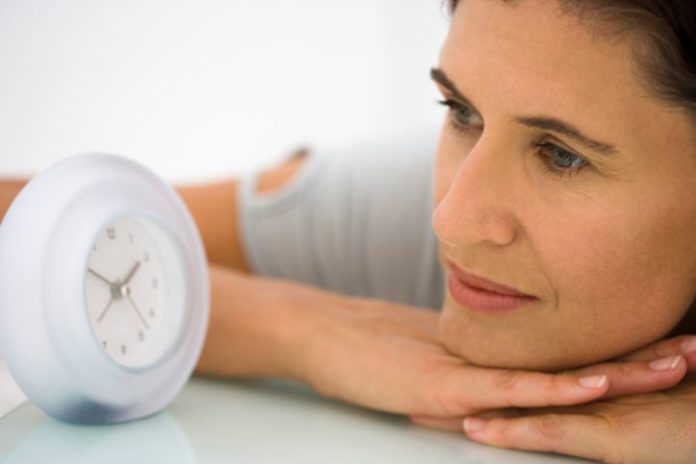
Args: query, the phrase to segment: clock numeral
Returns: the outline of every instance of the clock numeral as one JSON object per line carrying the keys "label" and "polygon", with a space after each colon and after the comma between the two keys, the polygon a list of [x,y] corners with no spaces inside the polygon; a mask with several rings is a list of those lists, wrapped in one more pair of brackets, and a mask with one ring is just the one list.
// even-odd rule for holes
{"label": "clock numeral", "polygon": [[111,227],[107,229],[107,235],[108,239],[113,240],[115,239],[115,229],[112,227]]}
{"label": "clock numeral", "polygon": [[154,308],[150,308],[150,312],[149,313],[150,317],[155,317],[155,313]]}
{"label": "clock numeral", "polygon": [[121,347],[121,354],[125,355],[127,352],[127,348],[125,344],[122,344]]}
{"label": "clock numeral", "polygon": [[140,342],[143,342],[145,338],[145,334],[141,331],[139,331],[138,334],[138,338]]}
{"label": "clock numeral", "polygon": [[107,347],[107,343],[106,341],[102,341],[102,345],[103,349],[106,349]]}
{"label": "clock numeral", "polygon": [[93,251],[96,251],[97,250],[97,246],[95,243],[93,246]]}
{"label": "clock numeral", "polygon": [[145,250],[143,255],[144,257],[144,262],[149,262],[150,258],[150,256],[149,251]]}
{"label": "clock numeral", "polygon": [[158,288],[158,280],[155,276],[153,279],[152,277],[152,288],[154,289]]}
{"label": "clock numeral", "polygon": [[132,244],[134,240],[134,238],[132,232],[130,232],[128,233],[129,241]]}

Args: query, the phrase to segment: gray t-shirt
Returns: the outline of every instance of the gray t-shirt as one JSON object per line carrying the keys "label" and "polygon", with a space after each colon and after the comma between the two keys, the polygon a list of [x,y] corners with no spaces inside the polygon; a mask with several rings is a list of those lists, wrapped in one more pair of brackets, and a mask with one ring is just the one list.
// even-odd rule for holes
{"label": "gray t-shirt", "polygon": [[431,226],[433,207],[432,181],[436,141],[436,134],[417,134],[393,140],[361,144],[337,150],[311,152],[298,172],[283,189],[272,193],[258,194],[256,189],[259,172],[255,172],[241,179],[239,217],[242,234],[242,243],[254,272],[260,275],[277,277],[301,282],[348,295],[378,298],[423,307],[438,309],[442,306],[444,288],[442,272],[437,259],[437,242]]}

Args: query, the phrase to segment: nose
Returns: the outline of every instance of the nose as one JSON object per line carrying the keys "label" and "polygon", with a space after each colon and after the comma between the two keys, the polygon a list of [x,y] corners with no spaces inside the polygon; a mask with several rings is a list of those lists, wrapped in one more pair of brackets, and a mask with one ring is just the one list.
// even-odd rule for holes
{"label": "nose", "polygon": [[450,186],[444,186],[445,194],[436,206],[432,219],[432,224],[436,234],[441,242],[454,249],[479,244],[487,244],[493,246],[504,246],[513,242],[518,232],[519,225],[515,212],[515,182],[511,167],[513,162],[503,153],[497,153],[484,145],[483,137],[458,164],[452,165],[456,171],[454,175],[450,175]]}

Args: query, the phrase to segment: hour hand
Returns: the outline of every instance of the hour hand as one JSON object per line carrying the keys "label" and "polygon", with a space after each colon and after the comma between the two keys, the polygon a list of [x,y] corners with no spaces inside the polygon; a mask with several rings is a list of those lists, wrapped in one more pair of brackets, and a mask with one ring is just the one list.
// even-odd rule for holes
{"label": "hour hand", "polygon": [[106,283],[110,286],[114,286],[116,282],[112,282],[107,279],[103,276],[91,268],[87,268],[89,269],[87,270],[98,278]]}

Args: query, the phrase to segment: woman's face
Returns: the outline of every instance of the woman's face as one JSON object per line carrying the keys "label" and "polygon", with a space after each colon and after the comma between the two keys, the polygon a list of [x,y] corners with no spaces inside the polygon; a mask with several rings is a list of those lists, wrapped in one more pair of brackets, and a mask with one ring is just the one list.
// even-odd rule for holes
{"label": "woman's face", "polygon": [[[436,169],[434,227],[440,243],[440,258],[447,277],[450,273],[447,261],[468,272],[536,297],[527,304],[513,310],[483,311],[459,303],[448,287],[440,324],[441,341],[452,351],[476,364],[549,370],[572,367],[610,358],[641,346],[668,333],[684,315],[696,293],[696,157],[694,129],[685,113],[651,96],[637,76],[630,43],[603,39],[574,16],[561,14],[555,1],[525,0],[513,4],[497,0],[463,0],[456,9],[434,78],[451,108],[440,140]],[[593,141],[583,140],[556,124],[560,121]]]}

